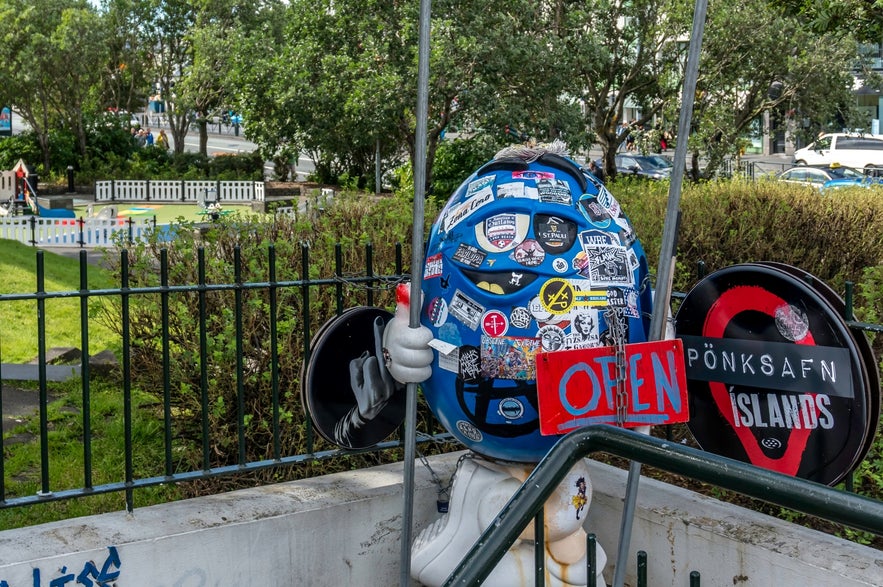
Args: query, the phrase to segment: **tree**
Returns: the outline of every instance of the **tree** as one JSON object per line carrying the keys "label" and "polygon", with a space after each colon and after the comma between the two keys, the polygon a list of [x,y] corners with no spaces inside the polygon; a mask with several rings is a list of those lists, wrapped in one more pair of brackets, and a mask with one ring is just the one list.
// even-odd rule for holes
{"label": "tree", "polygon": [[[384,159],[394,161],[404,153],[415,157],[417,86],[419,3],[348,0],[320,3],[303,0],[292,2],[286,13],[286,25],[281,46],[260,47],[254,42],[239,46],[235,69],[239,87],[248,87],[248,97],[243,98],[243,111],[249,123],[249,136],[271,152],[285,145],[301,145],[313,155],[319,175],[329,180],[345,173],[367,184],[377,148]],[[536,18],[545,18],[536,3],[514,0],[503,5],[489,0],[443,1],[433,5],[427,133],[427,189],[431,188],[433,160],[442,132],[453,125],[485,126],[486,132],[500,136],[510,113],[542,113],[535,117],[537,128],[545,126],[559,108],[560,92],[549,93],[544,90],[554,83],[541,70],[551,64],[544,61],[545,41],[536,31]],[[546,105],[545,113],[526,104]],[[272,127],[279,131],[273,138]]]}
{"label": "tree", "polygon": [[782,7],[788,15],[805,22],[809,30],[817,34],[846,33],[865,43],[880,43],[883,39],[883,3],[878,0],[772,0],[771,5]]}
{"label": "tree", "polygon": [[200,135],[199,150],[202,155],[207,155],[207,121],[231,105],[235,98],[234,89],[228,86],[228,72],[232,67],[235,41],[250,37],[254,33],[260,40],[261,34],[260,26],[275,2],[263,2],[259,0],[200,0],[195,6],[195,20],[186,35],[191,49],[189,63],[183,68],[180,82],[176,88],[178,95],[195,110],[198,116],[196,120]]}
{"label": "tree", "polygon": [[133,2],[132,7],[139,22],[137,28],[142,45],[147,48],[150,63],[148,75],[154,79],[160,88],[160,94],[166,105],[166,112],[174,145],[174,151],[178,154],[183,153],[185,137],[188,131],[194,106],[176,87],[181,78],[192,64],[192,38],[188,35],[192,23],[196,17],[196,5],[186,0],[145,0],[141,2]]}
{"label": "tree", "polygon": [[561,1],[557,2],[558,25],[549,41],[555,44],[555,63],[569,72],[569,82],[562,90],[577,99],[583,106],[586,127],[592,130],[604,153],[604,170],[608,177],[614,177],[616,172],[614,155],[623,137],[618,134],[625,106],[629,102],[641,107],[641,117],[632,124],[646,125],[663,111],[663,107],[680,94],[685,45],[679,41],[689,29],[691,14],[686,3],[679,0],[636,0],[628,2],[601,2],[590,4]]}
{"label": "tree", "polygon": [[[714,175],[727,155],[738,157],[748,128],[767,112],[779,113],[783,122],[810,116],[821,121],[851,101],[851,64],[856,54],[856,43],[842,34],[815,34],[795,18],[787,15],[764,0],[747,0],[737,6],[721,1],[714,2],[709,8],[709,19],[706,27],[693,118],[693,132],[689,140],[692,153],[691,173],[694,177]],[[704,153],[707,160],[705,170],[701,175],[698,164],[700,153]]]}
{"label": "tree", "polygon": [[109,55],[104,68],[101,89],[101,100],[104,106],[116,111],[123,110],[130,112],[139,111],[147,102],[147,89],[152,85],[148,74],[151,56],[151,48],[145,43],[142,27],[146,15],[139,0],[106,0],[102,8]]}
{"label": "tree", "polygon": [[76,137],[80,155],[86,155],[84,112],[94,112],[96,108],[93,90],[100,74],[93,64],[104,62],[105,45],[99,20],[94,8],[84,0],[0,0],[0,28],[3,32],[0,47],[0,97],[22,116],[35,133],[42,152],[44,171],[51,170],[49,134],[56,127],[68,128]]}

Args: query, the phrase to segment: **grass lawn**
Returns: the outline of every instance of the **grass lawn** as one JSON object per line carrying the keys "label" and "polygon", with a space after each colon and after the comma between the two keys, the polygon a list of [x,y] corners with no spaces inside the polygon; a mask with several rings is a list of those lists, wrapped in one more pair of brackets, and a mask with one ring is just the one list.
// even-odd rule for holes
{"label": "grass lawn", "polygon": [[[5,326],[0,332],[0,360],[5,363],[25,363],[35,358],[38,351],[38,309],[36,300],[5,301],[0,308]],[[0,286],[0,294],[32,293],[36,291],[36,250],[30,246],[14,241],[0,239],[0,270],[3,276],[3,282]],[[46,347],[71,347],[82,348],[80,320],[81,310],[79,299],[70,297],[45,299]],[[79,260],[44,251],[44,289],[48,292],[64,292],[80,290]],[[95,353],[107,348],[114,349],[120,345],[118,336],[109,331],[96,321],[90,320],[90,352]],[[106,271],[91,265],[87,274],[89,289],[109,288],[118,286]],[[89,311],[93,311],[102,300],[90,300]]]}

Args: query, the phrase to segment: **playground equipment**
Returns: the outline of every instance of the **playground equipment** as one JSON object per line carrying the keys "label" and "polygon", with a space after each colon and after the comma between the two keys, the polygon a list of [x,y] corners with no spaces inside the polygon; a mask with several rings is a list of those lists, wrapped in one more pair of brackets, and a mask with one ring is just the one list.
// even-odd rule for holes
{"label": "playground equipment", "polygon": [[33,168],[20,159],[11,171],[4,171],[0,180],[0,198],[6,196],[5,200],[0,202],[0,216],[18,215],[26,213],[48,218],[76,218],[73,209],[47,207],[40,204],[37,195],[38,176]]}

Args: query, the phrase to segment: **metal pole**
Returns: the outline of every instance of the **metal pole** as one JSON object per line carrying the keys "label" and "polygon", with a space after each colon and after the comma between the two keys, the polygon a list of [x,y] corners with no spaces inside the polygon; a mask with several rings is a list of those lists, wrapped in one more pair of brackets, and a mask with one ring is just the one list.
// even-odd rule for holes
{"label": "metal pole", "polygon": [[[409,322],[411,328],[419,328],[422,302],[423,233],[425,198],[427,120],[428,110],[429,54],[431,0],[420,0],[418,56],[418,83],[414,159],[414,189],[411,274],[411,298]],[[410,583],[413,504],[414,471],[416,456],[417,389],[416,383],[408,383],[406,391],[405,443],[403,493],[403,506],[401,542],[400,587],[407,587]]]}
{"label": "metal pole", "polygon": [[[680,198],[683,181],[692,115],[707,8],[707,0],[696,0],[683,88],[676,146],[658,266],[654,303],[649,335],[649,340],[664,340],[666,320],[669,312],[677,237]],[[629,469],[620,532],[613,586],[623,587],[627,564],[641,469],[641,462],[631,461]]]}

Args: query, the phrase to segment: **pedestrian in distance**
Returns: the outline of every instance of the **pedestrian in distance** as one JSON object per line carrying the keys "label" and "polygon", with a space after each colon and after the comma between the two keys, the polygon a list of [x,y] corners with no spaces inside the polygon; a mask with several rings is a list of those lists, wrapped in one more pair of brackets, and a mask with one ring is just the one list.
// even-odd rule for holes
{"label": "pedestrian in distance", "polygon": [[169,150],[169,141],[164,129],[161,129],[156,139],[155,144],[164,150]]}

